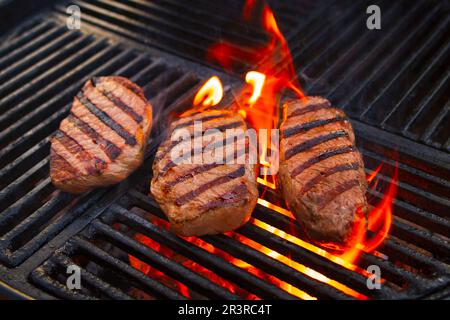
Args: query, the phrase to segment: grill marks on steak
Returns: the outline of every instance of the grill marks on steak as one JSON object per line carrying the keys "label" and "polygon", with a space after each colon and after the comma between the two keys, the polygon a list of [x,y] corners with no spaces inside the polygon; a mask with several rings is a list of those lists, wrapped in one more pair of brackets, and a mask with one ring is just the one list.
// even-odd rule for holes
{"label": "grill marks on steak", "polygon": [[[171,158],[171,151],[175,146],[185,142],[176,141],[172,142],[170,136],[174,130],[182,129],[189,130],[193,137],[194,121],[202,120],[203,133],[209,129],[217,129],[225,133],[226,129],[236,128],[245,131],[246,127],[242,118],[234,113],[227,111],[210,110],[180,119],[171,125],[169,136],[160,146],[153,165],[153,177],[151,187],[151,192],[170,220],[172,230],[177,233],[186,236],[222,233],[237,228],[247,221],[256,203],[258,195],[254,166],[248,163],[248,142],[245,135],[233,136],[233,140],[225,137],[219,141],[209,140],[207,133],[198,143],[199,147],[197,151],[203,152],[213,146],[222,146],[222,151],[225,159],[231,155],[240,155],[239,162],[234,164],[220,163],[175,163]],[[191,149],[201,138],[192,139]],[[225,148],[227,142],[232,142],[232,148]]]}
{"label": "grill marks on steak", "polygon": [[[201,121],[203,125],[203,129],[201,133],[203,137],[208,137],[208,133],[204,134],[208,129],[212,129],[208,124],[212,123],[217,126],[212,128],[218,130],[221,132],[226,132],[227,129],[234,129],[240,127],[242,124],[242,118],[234,116],[230,122],[230,116],[222,111],[219,111],[218,114],[210,115],[197,114],[191,119],[186,120],[180,123],[177,122],[177,126],[173,127],[172,131],[185,128],[189,129],[192,135],[193,130],[193,126],[195,121]],[[170,141],[165,140],[167,145],[164,151],[160,153],[158,152],[154,160],[157,161],[163,158],[172,151],[172,149],[178,145],[181,141]]]}
{"label": "grill marks on steak", "polygon": [[[116,114],[117,109],[123,110],[121,108],[114,104],[114,102],[110,100],[98,102],[95,104],[90,100],[89,96],[95,99],[94,97],[95,93],[88,94],[83,90],[78,93],[76,97],[80,103],[90,111],[94,115],[106,125],[114,131],[120,136],[124,139],[126,144],[133,146],[137,144],[135,137],[129,132],[124,127],[125,124],[122,125],[120,119]],[[117,108],[109,107],[113,105]],[[95,98],[99,99],[98,97]]]}
{"label": "grill marks on steak", "polygon": [[[114,144],[110,141],[102,137],[96,130],[91,127],[85,122],[78,118],[72,112],[67,119],[74,124],[76,128],[75,131],[79,130],[89,138],[85,141],[92,141],[93,145],[97,146],[111,160],[115,160],[121,153],[121,149]],[[83,134],[78,140],[84,138]]]}
{"label": "grill marks on steak", "polygon": [[354,144],[355,140],[353,131],[349,122],[342,111],[331,107],[329,102],[325,99],[320,97],[308,97],[308,98],[287,103],[284,110],[285,117],[280,129],[282,138],[280,143],[281,151],[280,178],[284,196],[288,205],[313,239],[324,241],[345,242],[350,234],[358,210],[365,210],[367,205],[365,197],[366,183],[362,159]]}
{"label": "grill marks on steak", "polygon": [[179,197],[175,200],[176,205],[181,206],[187,203],[191,200],[199,196],[206,191],[211,188],[226,183],[244,175],[245,173],[245,167],[241,166],[236,170],[223,176],[220,176],[214,179],[183,195]]}
{"label": "grill marks on steak", "polygon": [[61,122],[59,130],[52,139],[51,154],[51,168],[50,173],[53,183],[62,190],[75,193],[81,193],[96,187],[117,183],[125,178],[142,163],[144,148],[151,128],[152,114],[151,105],[146,101],[142,89],[127,79],[120,77],[101,77],[89,80],[75,97],[69,116]]}

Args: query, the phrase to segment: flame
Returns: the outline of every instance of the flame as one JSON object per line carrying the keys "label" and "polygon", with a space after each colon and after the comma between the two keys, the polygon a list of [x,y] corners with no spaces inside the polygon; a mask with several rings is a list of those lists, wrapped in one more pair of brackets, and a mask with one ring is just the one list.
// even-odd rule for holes
{"label": "flame", "polygon": [[195,112],[199,112],[216,105],[220,103],[223,97],[223,86],[221,80],[216,76],[212,76],[203,84],[197,92],[194,98],[193,103],[193,107],[182,114],[181,117],[187,116]]}
{"label": "flame", "polygon": [[[208,50],[207,57],[209,61],[216,62],[229,71],[235,70],[239,65],[238,60],[254,67],[245,74],[246,84],[237,95],[236,112],[242,115],[260,135],[260,129],[277,129],[280,121],[279,99],[286,91],[290,91],[300,99],[306,98],[302,91],[296,76],[291,54],[286,40],[280,30],[272,12],[267,5],[263,4],[259,24],[269,37],[266,44],[256,47],[244,46],[222,40],[212,45]],[[368,272],[356,265],[363,252],[378,254],[375,250],[384,240],[389,232],[392,220],[392,206],[397,192],[398,164],[387,188],[379,203],[365,212],[362,207],[358,209],[349,242],[342,246],[332,243],[313,244],[289,232],[281,230],[255,218],[250,219],[250,223],[271,233],[275,237],[279,237],[348,269],[369,277]],[[360,299],[367,299],[367,297],[337,281],[280,253],[235,232],[230,232],[226,235],[290,267],[307,276],[329,285],[353,297]],[[245,270],[251,274],[271,283],[302,299],[315,299],[317,298],[257,268],[250,263],[239,259],[223,251],[196,237],[183,238],[201,248],[220,257],[234,265]],[[266,139],[260,146],[259,162],[263,173],[256,181],[265,187],[257,203],[294,220],[292,212],[263,198],[268,189],[277,190],[276,178],[267,174],[271,162],[267,152],[271,149],[270,139]],[[193,103],[193,109],[186,112],[200,111],[219,103],[223,95],[223,89],[220,80],[214,76],[199,89]],[[180,263],[245,299],[258,299],[258,297],[240,288],[238,284],[223,279],[204,267],[186,259],[181,259]],[[168,277],[135,258],[129,255],[131,265],[145,273],[166,283]],[[160,246],[157,242],[138,234],[135,239],[171,259],[179,259],[176,253]],[[247,0],[242,13],[242,20],[250,24],[255,17],[256,9],[259,2],[255,0]],[[377,178],[383,167],[383,162],[367,176],[368,187],[374,191],[380,186]],[[172,287],[176,286],[185,297],[194,295],[186,286],[172,279]],[[168,223],[156,218],[155,224],[168,229]],[[366,228],[370,230],[369,236]]]}
{"label": "flame", "polygon": [[[208,60],[219,64],[228,71],[232,71],[238,67],[236,60],[245,61],[245,65],[254,65],[255,69],[246,72],[245,79],[247,84],[237,96],[237,110],[260,135],[260,129],[270,130],[278,127],[280,121],[279,98],[288,90],[292,91],[300,98],[305,98],[296,77],[291,54],[286,40],[280,30],[272,11],[266,4],[262,4],[261,11],[257,10],[261,2],[253,0],[247,0],[242,13],[242,20],[247,23],[258,22],[268,37],[268,41],[262,45],[255,47],[245,46],[224,40],[215,43],[208,49],[207,56]],[[277,187],[274,182],[269,182],[268,172],[271,165],[270,160],[267,156],[271,145],[270,137],[267,137],[267,144],[259,147],[259,163],[263,170],[262,178],[263,184],[269,188]],[[257,18],[257,12],[262,12],[261,16]],[[281,69],[280,62],[284,62]]]}
{"label": "flame", "polygon": [[375,178],[378,174],[382,168],[383,167],[383,163],[380,163],[371,173],[367,178],[367,181],[369,184],[372,183]]}
{"label": "flame", "polygon": [[[390,183],[381,201],[369,211],[367,225],[361,210],[357,215],[359,219],[355,222],[354,231],[354,237],[349,246],[341,248],[335,245],[328,248],[318,246],[268,224],[260,220],[253,218],[249,222],[273,234],[307,250],[323,257],[339,265],[368,277],[370,274],[356,265],[358,259],[363,252],[371,252],[379,246],[388,234],[392,218],[392,206],[396,195],[398,171],[397,166]],[[234,232],[227,232],[226,236],[233,238],[250,247],[316,280],[327,284],[357,299],[367,299],[366,296],[327,276],[255,241]],[[210,270],[186,258],[181,258],[178,254],[147,237],[139,233],[135,235],[135,239],[170,259],[180,262],[184,266],[206,277],[212,281],[244,299],[258,299],[258,297],[240,288],[238,283],[233,283],[220,277]],[[276,285],[291,294],[301,299],[314,300],[315,297],[267,273],[245,261],[232,256],[197,237],[185,237],[184,239],[210,253],[214,254],[257,277]],[[149,266],[133,256],[129,255],[130,264],[135,268],[173,288],[177,288],[180,293],[187,297],[194,297],[190,289],[180,282],[170,278],[158,270]],[[264,206],[294,220],[294,215],[288,210],[259,197],[258,204]],[[156,217],[152,221],[155,225],[166,229],[170,228],[168,222]],[[374,234],[371,238],[366,238],[366,224]],[[373,183],[377,175],[370,175],[367,179]]]}

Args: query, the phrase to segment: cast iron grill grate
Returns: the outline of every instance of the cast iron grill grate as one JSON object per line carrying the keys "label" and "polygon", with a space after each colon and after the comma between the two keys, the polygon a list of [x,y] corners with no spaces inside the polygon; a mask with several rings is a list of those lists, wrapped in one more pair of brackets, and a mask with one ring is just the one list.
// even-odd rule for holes
{"label": "cast iron grill grate", "polygon": [[[244,1],[208,1],[204,0],[186,1],[162,0],[153,1],[139,0],[126,1],[122,0],[107,1],[103,0],[84,0],[72,2],[80,7],[85,24],[107,31],[148,46],[157,47],[204,64],[208,47],[221,38],[230,39],[244,45],[263,45],[268,38],[257,28],[240,21]],[[297,25],[299,20],[307,17],[310,12],[314,11],[316,5],[314,1],[304,1],[300,7],[295,1],[284,1],[280,3],[274,1],[274,10],[281,23],[282,31],[288,33]],[[66,5],[58,5],[55,11],[66,17]],[[233,62],[240,64],[244,70],[249,67],[238,57],[233,57]]]}

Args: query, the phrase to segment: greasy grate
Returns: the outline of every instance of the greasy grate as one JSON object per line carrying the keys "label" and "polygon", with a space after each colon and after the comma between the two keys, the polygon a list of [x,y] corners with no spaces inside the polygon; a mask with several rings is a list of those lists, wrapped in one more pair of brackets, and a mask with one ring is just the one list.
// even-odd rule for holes
{"label": "greasy grate", "polygon": [[[340,1],[335,3],[335,10],[340,13],[337,17],[312,20],[308,25],[289,37],[289,41],[299,76],[307,93],[324,95],[347,112],[353,118],[420,142],[450,152],[450,105],[448,93],[450,89],[450,33],[448,8],[445,1],[357,1]],[[382,23],[381,30],[367,30],[365,8],[370,4],[379,4],[382,14]]]}
{"label": "greasy grate", "polygon": [[[0,97],[0,156],[2,160],[0,166],[0,261],[9,266],[15,266],[19,264],[76,218],[102,195],[102,191],[80,198],[56,190],[51,183],[49,176],[49,151],[51,134],[58,128],[60,122],[68,113],[73,97],[85,81],[93,76],[116,74],[129,77],[144,87],[147,96],[169,104],[173,101],[165,95],[172,90],[179,96],[197,84],[198,78],[173,68],[169,68],[159,59],[151,58],[147,55],[79,32],[71,32],[50,22],[40,22],[15,40],[16,46],[5,46],[1,48]],[[153,89],[167,87],[166,91],[158,92]]]}
{"label": "greasy grate", "polygon": [[[116,0],[112,1],[100,0],[81,0],[72,2],[81,8],[83,23],[118,35],[145,45],[160,48],[184,57],[204,63],[208,47],[222,38],[229,39],[245,45],[263,45],[266,37],[256,28],[240,22],[244,1],[231,1],[185,0],[181,1],[171,0],[158,0],[154,1],[142,0]],[[317,2],[308,0],[300,3],[296,1],[284,1],[280,3],[274,1],[274,13],[282,22],[280,26],[283,32],[288,33],[294,29],[300,20],[307,17],[315,9]],[[58,5],[56,11],[66,17],[66,5]],[[238,57],[234,57],[233,61],[246,65]]]}

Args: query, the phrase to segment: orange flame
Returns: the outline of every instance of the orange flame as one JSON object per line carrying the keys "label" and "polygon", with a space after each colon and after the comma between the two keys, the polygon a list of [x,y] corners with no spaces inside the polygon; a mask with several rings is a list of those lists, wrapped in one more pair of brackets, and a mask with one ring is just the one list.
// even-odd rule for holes
{"label": "orange flame", "polygon": [[217,76],[213,76],[207,80],[200,88],[197,92],[194,98],[193,103],[193,108],[188,110],[181,115],[182,117],[187,116],[195,112],[199,112],[216,105],[220,103],[223,97],[223,86],[221,80]]}
{"label": "orange flame", "polygon": [[246,74],[246,78],[245,79],[247,83],[251,84],[253,88],[253,92],[251,96],[248,100],[249,107],[251,108],[261,95],[263,87],[265,82],[266,76],[263,74],[259,72],[255,71],[251,71]]}
{"label": "orange flame", "polygon": [[[268,41],[262,45],[257,47],[242,46],[232,42],[220,41],[209,48],[207,55],[208,60],[218,63],[227,70],[232,71],[236,66],[236,60],[244,61],[248,65],[255,65],[255,69],[247,73],[245,78],[248,85],[239,93],[237,104],[239,112],[260,135],[269,131],[260,131],[260,129],[271,129],[278,128],[280,117],[280,111],[278,107],[279,97],[287,90],[291,90],[300,98],[305,98],[296,78],[291,54],[286,40],[280,30],[272,11],[267,5],[263,4],[261,17],[255,17],[256,8],[258,3],[254,0],[247,0],[243,10],[242,20],[248,22],[252,19],[260,19],[259,23],[268,36]],[[263,184],[270,188],[275,187],[275,182],[270,182],[267,173],[271,164],[267,156],[271,145],[271,137],[265,137],[266,144],[259,147],[259,162],[263,169]],[[284,62],[282,67],[280,70],[280,62]]]}
{"label": "orange flame", "polygon": [[[367,219],[362,211],[358,209],[357,217],[352,230],[350,240],[343,246],[339,246],[335,244],[322,244],[326,247],[332,248],[336,250],[335,254],[347,262],[356,263],[362,253],[365,252],[369,253],[374,251],[384,241],[388,234],[392,223],[392,207],[397,192],[398,172],[398,164],[397,164],[388,187],[381,200],[376,206],[369,209],[367,215]],[[370,187],[370,183],[377,183],[375,178],[381,169],[382,165],[379,165],[367,178]],[[368,237],[367,230],[371,231],[372,235]]]}

